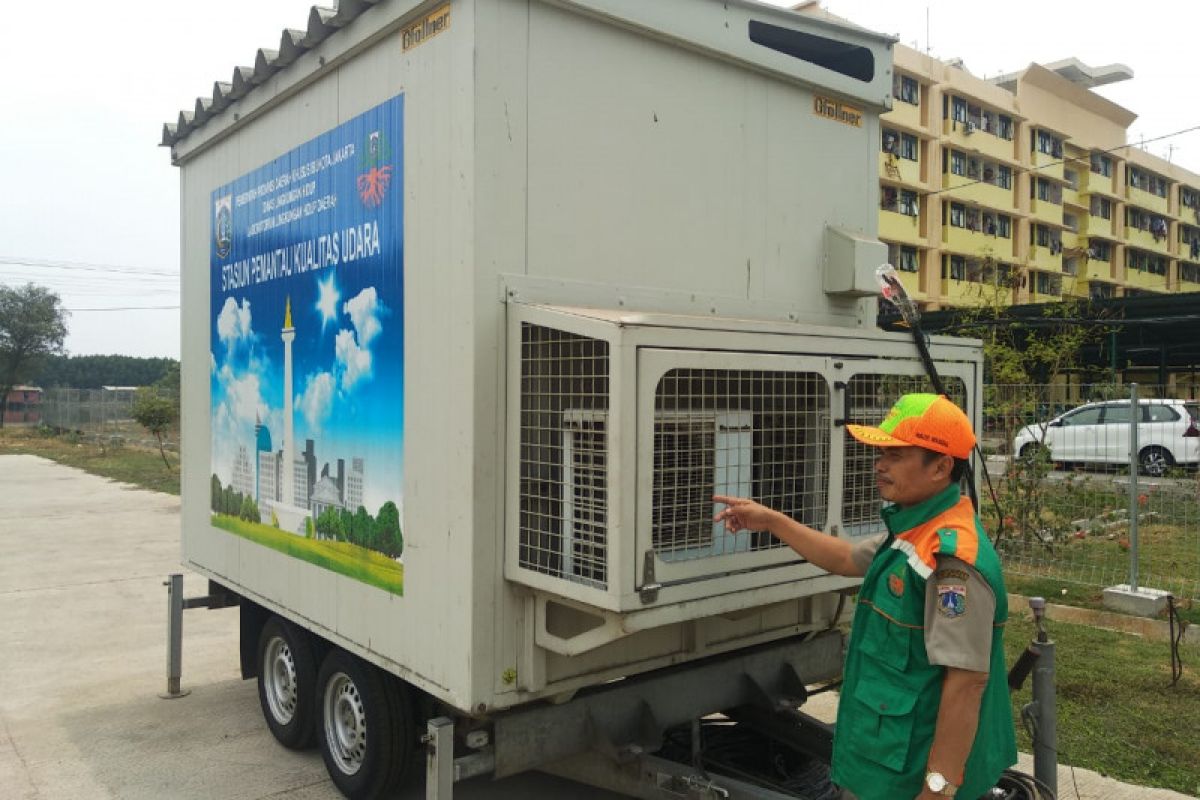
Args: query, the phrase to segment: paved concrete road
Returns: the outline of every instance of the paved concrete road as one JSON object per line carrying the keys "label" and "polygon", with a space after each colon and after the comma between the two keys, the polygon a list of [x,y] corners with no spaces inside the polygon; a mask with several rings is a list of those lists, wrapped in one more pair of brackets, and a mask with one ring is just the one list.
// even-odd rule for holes
{"label": "paved concrete road", "polygon": [[[156,695],[165,689],[165,575],[179,571],[179,498],[134,489],[29,456],[0,456],[0,667],[0,798],[7,800],[151,799],[242,800],[282,797],[310,800],[338,798],[317,751],[296,754],[277,745],[262,722],[254,681],[241,681],[237,667],[237,610],[189,610],[184,617],[183,685],[192,691],[185,699],[161,700]],[[456,796],[467,798],[562,798],[600,800],[617,796],[533,773],[500,782],[475,781],[457,787]],[[185,576],[185,596],[204,594],[207,583],[196,575]],[[420,781],[403,796],[424,797]]]}

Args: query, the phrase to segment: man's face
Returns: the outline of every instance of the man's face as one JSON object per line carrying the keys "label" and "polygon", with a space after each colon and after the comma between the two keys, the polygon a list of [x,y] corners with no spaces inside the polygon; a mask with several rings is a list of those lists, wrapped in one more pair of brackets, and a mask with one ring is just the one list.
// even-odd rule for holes
{"label": "man's face", "polygon": [[878,489],[882,499],[904,506],[911,506],[930,498],[948,486],[954,460],[948,456],[927,457],[924,449],[916,447],[882,447],[875,461],[875,471]]}

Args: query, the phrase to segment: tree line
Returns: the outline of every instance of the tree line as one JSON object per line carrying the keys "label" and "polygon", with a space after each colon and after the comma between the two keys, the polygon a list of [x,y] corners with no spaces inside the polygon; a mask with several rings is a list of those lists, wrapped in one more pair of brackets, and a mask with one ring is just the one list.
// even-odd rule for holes
{"label": "tree line", "polygon": [[43,388],[66,387],[85,389],[97,389],[103,386],[149,386],[160,382],[173,370],[178,374],[178,361],[170,358],[152,357],[147,358],[118,355],[46,355],[39,369],[30,376],[30,382]]}
{"label": "tree line", "polygon": [[[402,555],[404,544],[398,507],[393,501],[387,501],[381,507],[377,515],[372,516],[362,505],[354,512],[333,507],[326,508],[314,521],[309,519],[306,526],[306,535],[357,545],[397,559]],[[218,476],[214,473],[211,477],[211,508],[214,512],[257,523],[261,521],[260,509],[252,496],[237,491],[230,485],[223,485]],[[271,523],[273,527],[279,528],[279,522],[272,511]]]}

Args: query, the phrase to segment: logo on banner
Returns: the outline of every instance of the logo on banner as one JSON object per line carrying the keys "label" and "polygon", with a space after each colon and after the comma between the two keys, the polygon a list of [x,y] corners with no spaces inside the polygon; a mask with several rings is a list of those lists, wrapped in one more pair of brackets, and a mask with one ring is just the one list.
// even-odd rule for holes
{"label": "logo on banner", "polygon": [[217,258],[226,259],[231,253],[233,223],[232,214],[232,195],[226,195],[216,199],[214,209],[214,235]]}
{"label": "logo on banner", "polygon": [[382,204],[389,186],[392,175],[392,166],[388,163],[391,159],[390,147],[381,131],[374,131],[369,134],[363,153],[362,168],[366,171],[357,178],[358,193],[363,204],[369,208],[377,207]]}

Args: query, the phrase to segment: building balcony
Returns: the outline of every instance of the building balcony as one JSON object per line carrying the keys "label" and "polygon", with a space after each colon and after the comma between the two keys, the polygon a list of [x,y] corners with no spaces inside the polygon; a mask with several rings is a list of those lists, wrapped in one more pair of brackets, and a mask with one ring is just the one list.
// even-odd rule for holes
{"label": "building balcony", "polygon": [[1056,226],[1062,226],[1063,222],[1063,208],[1061,204],[1050,201],[1040,199],[1035,197],[1030,202],[1030,210],[1033,217],[1039,221],[1046,222]]}
{"label": "building balcony", "polygon": [[1114,238],[1114,228],[1112,220],[1097,216],[1091,216],[1089,215],[1082,220],[1079,232],[1081,236],[1096,236],[1108,238]]}
{"label": "building balcony", "polygon": [[[879,175],[883,179],[895,182],[917,186],[921,185],[921,174],[919,162],[894,156],[881,152],[879,159]],[[889,160],[895,168],[895,172],[891,172],[888,168]],[[895,173],[899,173],[898,179]]]}
{"label": "building balcony", "polygon": [[942,227],[942,243],[945,248],[961,254],[983,257],[989,256],[1004,261],[1012,258],[1014,254],[1014,240],[967,229],[948,225]]}
{"label": "building balcony", "polygon": [[1167,291],[1167,276],[1144,271],[1127,268],[1124,282],[1127,287],[1162,292]]}
{"label": "building balcony", "polygon": [[920,107],[898,99],[894,98],[892,110],[880,116],[883,124],[893,124],[902,126],[912,129],[924,129],[924,124]]}
{"label": "building balcony", "polygon": [[1156,239],[1150,232],[1126,226],[1125,237],[1125,242],[1130,246],[1168,256],[1170,252],[1170,236],[1160,236]]}
{"label": "building balcony", "polygon": [[969,133],[967,124],[945,119],[942,125],[942,134],[955,146],[960,149],[975,152],[1011,163],[1018,160],[1015,154],[1015,140],[1007,140],[993,134],[976,128]]}
{"label": "building balcony", "polygon": [[1036,149],[1032,154],[1033,174],[1056,179],[1062,181],[1064,176],[1063,156],[1054,156]]}
{"label": "building balcony", "polygon": [[1064,230],[1061,234],[1061,240],[1064,251],[1067,250],[1074,249],[1080,246],[1080,236],[1075,232],[1068,230]]}
{"label": "building balcony", "polygon": [[1028,264],[1033,268],[1046,272],[1062,272],[1062,251],[1052,251],[1050,247],[1033,245],[1029,249]]}
{"label": "building balcony", "polygon": [[1087,209],[1089,207],[1087,203],[1083,198],[1078,190],[1072,188],[1068,185],[1064,185],[1062,189],[1062,196],[1063,204],[1083,209]]}
{"label": "building balcony", "polygon": [[1169,206],[1168,199],[1132,186],[1126,186],[1124,196],[1130,203],[1154,212],[1164,215],[1168,214]]}
{"label": "building balcony", "polygon": [[[1193,261],[1180,261],[1177,266],[1177,274],[1179,277],[1175,285],[1175,290],[1181,292],[1200,292],[1200,263]],[[1197,274],[1194,277],[1198,280],[1187,280],[1182,277],[1183,268],[1185,264],[1196,270]]]}
{"label": "building balcony", "polygon": [[1078,274],[1076,277],[1079,282],[1085,283],[1094,280],[1105,282],[1111,282],[1114,280],[1113,275],[1113,268],[1111,262],[1107,262],[1094,259],[1089,259],[1084,263],[1080,263]]}
{"label": "building balcony", "polygon": [[888,210],[880,210],[878,237],[889,242],[923,246],[927,244],[925,238],[920,229],[919,217],[911,216]]}
{"label": "building balcony", "polygon": [[1106,176],[1099,173],[1092,172],[1086,166],[1079,169],[1079,183],[1078,190],[1080,194],[1096,193],[1115,198],[1119,196],[1115,179],[1113,175]]}
{"label": "building balcony", "polygon": [[1007,189],[971,178],[951,173],[945,173],[942,177],[943,188],[948,190],[953,198],[980,205],[1011,212],[1015,209],[1013,189]]}

